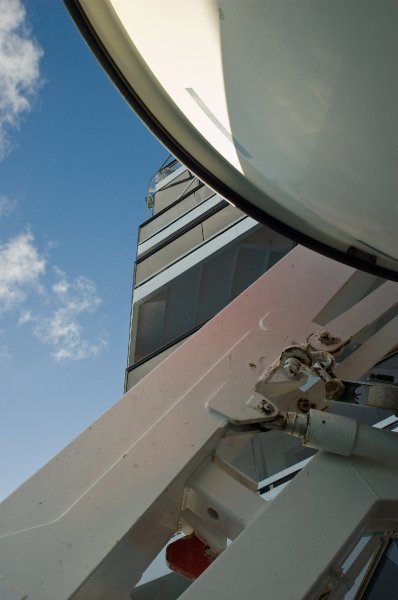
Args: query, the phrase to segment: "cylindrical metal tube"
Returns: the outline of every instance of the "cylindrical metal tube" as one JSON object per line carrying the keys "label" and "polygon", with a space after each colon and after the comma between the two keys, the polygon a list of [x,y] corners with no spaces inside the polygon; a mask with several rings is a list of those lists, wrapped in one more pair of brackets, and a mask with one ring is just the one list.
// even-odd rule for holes
{"label": "cylindrical metal tube", "polygon": [[393,432],[370,427],[359,423],[356,438],[352,453],[357,455],[370,457],[379,460],[385,460],[391,463],[398,464],[398,434]]}
{"label": "cylindrical metal tube", "polygon": [[356,438],[357,428],[357,423],[354,419],[331,413],[315,410],[309,410],[308,428],[303,443],[312,447],[318,448],[342,455],[349,456],[352,452]]}
{"label": "cylindrical metal tube", "polygon": [[288,413],[285,432],[302,439],[303,445],[338,454],[348,456],[352,454],[385,461],[396,464],[398,463],[398,435],[393,432],[380,430],[363,424],[359,424],[353,419],[346,417],[311,409],[308,414]]}

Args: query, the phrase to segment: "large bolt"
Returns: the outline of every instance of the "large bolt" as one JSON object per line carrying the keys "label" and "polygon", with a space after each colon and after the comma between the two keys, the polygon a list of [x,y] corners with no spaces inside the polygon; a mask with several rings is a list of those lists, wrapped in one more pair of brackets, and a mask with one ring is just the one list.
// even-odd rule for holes
{"label": "large bolt", "polygon": [[334,336],[328,331],[323,331],[318,335],[318,339],[321,343],[322,344],[327,346],[332,345],[334,345],[340,342],[340,338],[338,336]]}
{"label": "large bolt", "polygon": [[301,369],[302,367],[301,362],[297,358],[291,357],[287,358],[284,364],[284,370],[289,377],[293,378],[297,378],[300,374]]}
{"label": "large bolt", "polygon": [[336,399],[334,400],[340,399],[343,395],[345,391],[345,387],[342,381],[336,379],[332,379],[326,382],[325,381],[326,398],[329,399]]}
{"label": "large bolt", "polygon": [[260,404],[259,407],[263,412],[267,414],[271,414],[275,411],[275,407],[269,402],[265,399],[263,399]]}
{"label": "large bolt", "polygon": [[308,413],[311,407],[310,403],[308,399],[303,397],[298,400],[298,407],[300,411],[304,413]]}

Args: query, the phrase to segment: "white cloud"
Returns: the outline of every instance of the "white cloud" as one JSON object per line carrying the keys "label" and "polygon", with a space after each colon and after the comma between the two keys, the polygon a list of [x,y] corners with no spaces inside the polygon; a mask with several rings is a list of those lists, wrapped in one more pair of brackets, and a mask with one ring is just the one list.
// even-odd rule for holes
{"label": "white cloud", "polygon": [[[4,245],[0,246],[0,316],[19,308],[18,326],[30,326],[35,337],[50,347],[50,354],[58,361],[69,360],[79,360],[97,355],[106,344],[106,340],[98,335],[94,339],[87,335],[88,326],[87,317],[97,310],[101,302],[94,282],[81,275],[72,280],[56,266],[47,273],[46,266],[47,260],[35,244],[33,235],[28,231],[9,239]],[[5,349],[2,353],[4,359],[6,353]]]}
{"label": "white cloud", "polygon": [[46,262],[44,258],[35,247],[33,235],[28,231],[10,239],[6,244],[0,246],[0,313],[11,310],[20,304],[25,300],[28,290],[38,286],[40,277],[45,273]]}
{"label": "white cloud", "polygon": [[12,212],[15,209],[16,205],[16,201],[4,195],[0,195],[0,217],[5,216]]}
{"label": "white cloud", "polygon": [[39,67],[40,59],[43,53],[41,49],[33,38],[27,26],[25,10],[20,0],[0,0],[0,161],[10,149],[10,142],[8,138],[9,127],[18,127],[20,117],[24,113],[29,111],[31,107],[31,100],[39,84]]}
{"label": "white cloud", "polygon": [[32,314],[31,310],[25,310],[23,311],[22,311],[21,315],[18,321],[18,326],[20,326],[32,321],[36,319],[32,315]]}
{"label": "white cloud", "polygon": [[33,329],[34,334],[44,343],[52,347],[52,355],[58,362],[66,359],[79,360],[97,355],[106,343],[104,339],[100,338],[93,342],[88,340],[84,337],[83,329],[78,319],[81,315],[94,312],[101,302],[96,290],[95,284],[90,280],[82,276],[70,281],[62,271],[55,269],[59,279],[52,287],[52,291],[57,307],[50,316],[40,319]]}

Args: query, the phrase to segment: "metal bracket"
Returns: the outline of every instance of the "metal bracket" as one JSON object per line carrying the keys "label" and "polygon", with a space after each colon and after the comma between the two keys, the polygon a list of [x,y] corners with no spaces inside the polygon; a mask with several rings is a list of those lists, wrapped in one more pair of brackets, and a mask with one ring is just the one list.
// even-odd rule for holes
{"label": "metal bracket", "polygon": [[[272,381],[279,384],[283,383],[294,382],[293,388],[303,384],[309,376],[316,376],[325,383],[325,394],[327,399],[338,399],[344,392],[344,384],[334,375],[335,360],[334,355],[328,351],[322,350],[314,350],[310,344],[301,344],[287,347],[281,354],[277,361],[273,363],[267,372],[263,380],[257,384],[256,390],[263,389],[269,393],[269,388],[268,384]],[[331,337],[330,339],[334,340],[338,338]],[[332,335],[327,332],[328,337]]]}
{"label": "metal bracket", "polygon": [[[339,401],[359,404],[370,407],[374,407],[392,411],[398,411],[398,385],[371,381],[351,381],[343,380],[345,390]],[[358,395],[358,388],[362,388],[362,393]],[[359,397],[361,397],[361,401],[358,401]]]}
{"label": "metal bracket", "polygon": [[[237,425],[241,425],[261,423],[275,420],[278,415],[278,410],[274,404],[266,399],[258,393],[254,392],[246,403],[241,401],[236,401],[236,388],[234,388],[235,398],[231,391],[228,394],[228,388],[233,386],[226,384],[223,388],[206,403],[206,407],[212,411],[225,418],[232,423]],[[244,392],[242,389],[242,399]]]}

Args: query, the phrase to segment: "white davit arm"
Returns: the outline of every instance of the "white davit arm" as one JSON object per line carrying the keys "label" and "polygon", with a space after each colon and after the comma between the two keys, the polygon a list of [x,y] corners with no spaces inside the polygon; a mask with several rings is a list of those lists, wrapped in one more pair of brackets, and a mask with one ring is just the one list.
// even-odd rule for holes
{"label": "white davit arm", "polygon": [[[132,590],[146,568],[179,527],[188,483],[191,487],[199,468],[210,457],[232,421],[239,423],[254,423],[264,421],[264,414],[253,406],[254,386],[288,344],[306,340],[320,329],[316,316],[336,302],[345,311],[344,290],[352,290],[357,271],[298,246],[128,392],[125,396],[42,469],[0,505],[0,600],[128,600]],[[305,571],[303,589],[310,589],[315,577],[313,570],[304,569],[297,548],[288,537],[304,535],[297,522],[297,510],[289,511],[288,506],[305,487],[305,475],[301,475],[286,490],[286,500],[279,498],[265,510],[256,501],[257,496],[245,487],[240,497],[242,516],[223,513],[223,504],[232,503],[232,492],[223,501],[221,489],[218,495],[220,523],[226,536],[235,540],[185,594],[183,598],[243,598],[244,594],[252,599],[263,598],[267,572],[271,577],[277,568],[263,562],[264,552],[279,565],[294,552],[297,571]],[[327,546],[320,559],[324,571],[354,532],[360,534],[358,522],[373,510],[377,497],[364,497],[360,478],[352,478],[353,460],[321,454],[309,466],[314,487],[312,504],[321,505],[330,489],[323,486],[327,480],[344,492],[339,505],[345,502],[359,503],[355,510],[341,512],[344,517],[336,529],[336,541]],[[386,284],[382,293],[376,291],[372,301],[357,304],[360,312],[340,321],[342,337],[361,330],[398,303],[397,284]],[[370,345],[358,364],[354,353],[344,375],[357,377],[393,348],[397,341],[392,324],[373,349]],[[390,466],[386,467],[391,484],[387,491],[380,488],[380,497],[398,498],[397,472]],[[305,528],[313,518],[313,530],[306,529],[305,535],[321,539],[320,514],[306,511]],[[205,509],[201,519],[214,521],[214,514]],[[291,561],[285,581],[294,581]],[[272,509],[280,521],[268,520],[266,515]],[[243,571],[234,563],[246,555]],[[209,595],[215,580],[218,591],[215,596]],[[333,515],[325,513],[325,522],[333,522]],[[269,598],[290,597],[287,592]],[[232,477],[231,490],[239,484]],[[319,549],[315,547],[311,551],[314,557]],[[251,562],[247,557],[254,554],[256,558]],[[354,324],[351,333],[347,324]]]}

